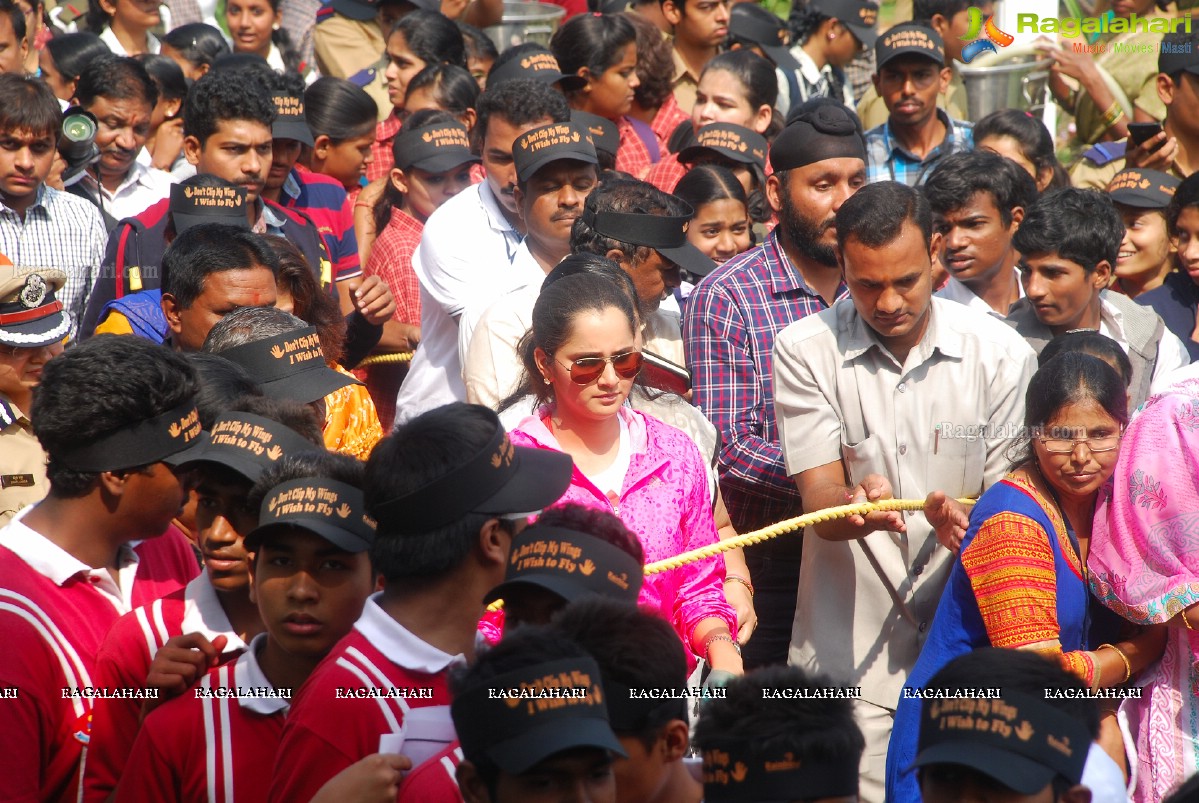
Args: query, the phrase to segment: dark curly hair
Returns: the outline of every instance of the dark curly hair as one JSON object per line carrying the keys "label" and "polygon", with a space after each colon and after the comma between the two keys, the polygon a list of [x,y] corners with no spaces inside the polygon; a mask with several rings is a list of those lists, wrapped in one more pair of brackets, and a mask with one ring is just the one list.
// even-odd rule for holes
{"label": "dark curly hair", "polygon": [[117,431],[162,414],[195,397],[199,386],[195,372],[183,356],[144,339],[120,335],[98,335],[82,342],[46,363],[40,384],[35,388],[30,416],[33,430],[48,456],[47,474],[51,495],[61,498],[82,497],[91,490],[98,476],[97,472],[76,471],[62,464],[62,455]]}
{"label": "dark curly hair", "polygon": [[275,106],[265,81],[255,75],[230,70],[217,72],[211,71],[194,84],[188,96],[184,114],[184,134],[198,138],[202,148],[209,137],[215,132],[222,121],[243,120],[258,122],[268,127],[272,125],[276,115]]}

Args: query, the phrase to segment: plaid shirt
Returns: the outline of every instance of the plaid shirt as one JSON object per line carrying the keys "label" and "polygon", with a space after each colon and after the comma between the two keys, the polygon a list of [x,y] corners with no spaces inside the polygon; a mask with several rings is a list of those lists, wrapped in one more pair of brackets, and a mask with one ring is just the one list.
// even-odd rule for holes
{"label": "plaid shirt", "polygon": [[662,160],[651,166],[641,178],[646,182],[667,193],[673,193],[676,186],[687,173],[689,168],[678,160],[677,154],[670,153],[665,155]]}
{"label": "plaid shirt", "polygon": [[643,174],[653,163],[651,156],[646,146],[631,124],[622,116],[617,122],[619,141],[615,165],[615,169],[629,174],[635,177]]}
{"label": "plaid shirt", "polygon": [[421,318],[420,285],[412,266],[412,256],[420,241],[424,226],[420,221],[399,209],[393,208],[389,223],[378,236],[372,248],[365,271],[366,276],[377,275],[388,285],[395,299],[397,307],[393,317],[395,321],[419,326]]}
{"label": "plaid shirt", "polygon": [[74,339],[105,254],[107,233],[97,207],[85,199],[41,185],[37,191],[37,199],[26,211],[24,219],[15,211],[0,202],[0,251],[18,268],[57,268],[67,274],[66,284],[56,295],[70,317],[69,337]]}
{"label": "plaid shirt", "polygon": [[945,139],[922,160],[909,153],[892,135],[889,122],[868,131],[865,135],[867,150],[867,181],[871,183],[888,180],[899,181],[911,186],[921,185],[942,157],[955,152],[971,150],[973,146],[972,124],[951,119],[945,111],[939,108],[935,111],[946,128]]}
{"label": "plaid shirt", "polygon": [[672,93],[659,108],[651,124],[651,128],[659,141],[661,154],[669,153],[668,141],[679,125],[690,120],[689,114],[682,109]]}
{"label": "plaid shirt", "polygon": [[[743,533],[803,513],[798,493],[785,468],[775,416],[772,380],[775,335],[795,321],[829,308],[827,304],[807,283],[782,250],[775,232],[760,246],[730,260],[707,277],[692,291],[685,306],[683,333],[688,362],[693,377],[695,402],[720,432],[722,443],[718,466],[721,488],[732,522]],[[838,286],[837,299],[848,296],[844,283]]]}
{"label": "plaid shirt", "polygon": [[367,165],[365,174],[368,183],[388,175],[394,165],[393,143],[402,126],[401,120],[393,113],[377,124],[375,141],[371,146],[370,152],[372,159],[371,163]]}

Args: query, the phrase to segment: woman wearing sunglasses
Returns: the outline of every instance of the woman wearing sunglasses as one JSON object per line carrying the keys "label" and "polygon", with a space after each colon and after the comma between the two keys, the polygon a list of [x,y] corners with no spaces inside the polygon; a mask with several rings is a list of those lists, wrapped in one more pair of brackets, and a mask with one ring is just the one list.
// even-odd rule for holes
{"label": "woman wearing sunglasses", "polygon": [[[887,800],[901,803],[921,800],[914,763],[922,699],[911,695],[955,657],[985,646],[1033,650],[1058,661],[1091,689],[1119,686],[1160,657],[1165,641],[1161,629],[1141,629],[1096,615],[1092,622],[1087,566],[1096,504],[1109,490],[1128,416],[1125,383],[1108,363],[1089,354],[1065,352],[1046,362],[1031,379],[1026,396],[1025,428],[1030,437],[1027,449],[1009,475],[986,491],[971,511],[969,524],[923,649],[899,700],[887,758]],[[954,441],[970,433],[938,430],[935,449],[954,449]],[[1113,752],[1124,755],[1117,730],[1100,733],[1116,733]]]}
{"label": "woman wearing sunglasses", "polygon": [[[540,406],[510,434],[513,444],[565,451],[575,460],[572,484],[558,504],[572,502],[613,511],[641,539],[647,564],[717,541],[704,463],[694,443],[680,431],[625,405],[634,381],[643,364],[633,299],[619,284],[601,275],[583,273],[563,277],[543,289],[533,310],[532,327],[519,346],[528,376],[528,392],[536,396]],[[740,675],[743,666],[736,643],[737,617],[723,595],[724,561],[719,556],[647,577],[638,601],[671,622],[686,647],[691,667],[704,657],[713,670]]]}

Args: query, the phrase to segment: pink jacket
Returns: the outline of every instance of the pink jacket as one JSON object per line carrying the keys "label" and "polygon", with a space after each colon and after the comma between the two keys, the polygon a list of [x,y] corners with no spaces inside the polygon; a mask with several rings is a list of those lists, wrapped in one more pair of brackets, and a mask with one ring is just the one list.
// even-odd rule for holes
{"label": "pink jacket", "polygon": [[[616,509],[605,495],[576,468],[569,488],[557,504],[571,502],[613,511],[640,537],[647,564],[716,542],[718,538],[710,501],[704,463],[696,446],[683,432],[643,413],[624,407],[619,411],[629,429],[633,452]],[[715,617],[725,620],[732,635],[737,633],[736,614],[723,595],[724,559],[719,556],[646,577],[638,603],[671,622],[686,648],[690,668],[695,666],[694,650],[703,648],[693,642],[694,628],[704,618]],[[540,415],[548,413],[543,409],[525,419],[510,434],[513,444],[558,450],[562,449]]]}

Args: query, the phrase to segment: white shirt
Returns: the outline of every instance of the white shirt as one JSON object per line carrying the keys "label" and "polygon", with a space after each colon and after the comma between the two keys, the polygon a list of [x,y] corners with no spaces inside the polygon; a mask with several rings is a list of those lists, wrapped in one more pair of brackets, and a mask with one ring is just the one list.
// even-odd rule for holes
{"label": "white shirt", "polygon": [[128,173],[114,192],[110,192],[89,173],[81,180],[80,185],[93,200],[98,200],[103,210],[118,221],[138,215],[150,206],[168,197],[170,193],[170,188],[175,180],[170,173],[142,164],[135,158]]}
{"label": "white shirt", "polygon": [[[106,25],[99,36],[99,39],[107,45],[114,55],[121,56],[127,56],[132,55],[127,52],[110,27]],[[153,54],[158,54],[160,51],[160,43],[156,36],[150,32],[146,32],[147,46],[147,52]]]}
{"label": "white shirt", "polygon": [[118,551],[119,569],[119,587],[106,568],[94,568],[84,563],[38,532],[24,524],[22,518],[36,506],[30,506],[17,513],[10,523],[0,531],[0,545],[12,551],[33,569],[46,577],[60,587],[79,573],[88,578],[94,588],[105,596],[120,614],[132,611],[132,592],[140,558],[130,544],[122,544]]}
{"label": "white shirt", "polygon": [[[1162,337],[1158,345],[1158,353],[1151,379],[1150,394],[1160,393],[1176,381],[1172,375],[1180,369],[1190,365],[1190,358],[1185,346],[1179,338],[1168,329],[1164,329]],[[1099,333],[1114,339],[1127,354],[1130,345],[1124,336],[1121,311],[1105,299],[1101,299],[1101,303]]]}
{"label": "white shirt", "polygon": [[428,410],[466,398],[458,345],[459,318],[472,303],[481,303],[478,299],[494,299],[503,293],[504,281],[522,237],[507,220],[488,183],[484,181],[460,193],[434,212],[425,225],[420,243],[413,255],[412,266],[420,284],[422,338],[397,397],[396,424],[400,424]]}
{"label": "white shirt", "polygon": [[[946,285],[940,290],[935,293],[936,297],[947,299],[964,305],[977,312],[988,314],[1001,320],[1006,319],[1006,314],[1001,314],[995,310],[967,286],[955,278],[950,276]],[[1016,284],[1018,291],[1018,298],[1023,298],[1025,294],[1023,286],[1018,277],[1018,271],[1014,271],[1017,277]]]}
{"label": "white shirt", "polygon": [[476,327],[488,309],[504,300],[507,295],[523,291],[532,291],[535,299],[547,274],[545,270],[531,253],[526,240],[520,244],[512,258],[508,275],[500,278],[495,289],[504,288],[504,294],[497,297],[483,295],[470,303],[465,309],[459,319],[459,357],[464,362]]}
{"label": "white shirt", "polygon": [[[806,91],[805,80],[809,86],[817,84],[822,76],[832,82],[832,66],[827,64],[822,68],[818,68],[813,60],[799,44],[790,48],[790,52],[800,65],[800,78],[799,82],[801,93]],[[792,106],[796,106],[809,99],[806,94],[799,98],[790,98],[790,84],[783,69],[775,67],[776,77],[779,87],[779,94],[775,105],[781,115],[786,116]],[[848,109],[855,109],[851,83],[847,78],[844,82],[841,100]]]}

